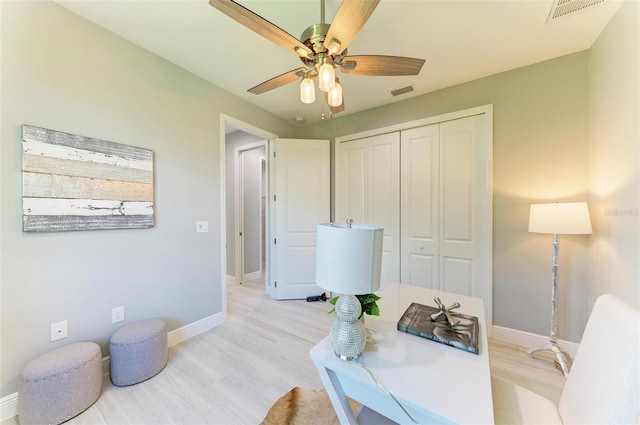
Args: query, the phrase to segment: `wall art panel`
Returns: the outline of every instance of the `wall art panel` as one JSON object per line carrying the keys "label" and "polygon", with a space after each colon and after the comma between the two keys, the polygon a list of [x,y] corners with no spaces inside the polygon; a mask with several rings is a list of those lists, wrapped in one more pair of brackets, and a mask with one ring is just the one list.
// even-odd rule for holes
{"label": "wall art panel", "polygon": [[153,151],[117,143],[26,125],[22,125],[23,194],[23,231],[30,232],[136,228],[149,228],[153,226],[154,209],[153,200]]}

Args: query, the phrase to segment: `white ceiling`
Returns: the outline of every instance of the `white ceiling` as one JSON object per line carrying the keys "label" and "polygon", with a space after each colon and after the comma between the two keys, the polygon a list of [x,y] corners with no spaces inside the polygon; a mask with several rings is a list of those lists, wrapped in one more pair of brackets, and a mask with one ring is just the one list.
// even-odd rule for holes
{"label": "white ceiling", "polygon": [[[343,116],[504,71],[590,48],[620,4],[620,0],[609,0],[547,23],[554,0],[383,0],[348,49],[350,55],[391,55],[424,58],[426,62],[418,76],[386,77],[359,76],[339,74],[343,86],[346,111],[336,116]],[[248,93],[248,88],[302,65],[297,56],[264,39],[210,6],[207,0],[100,0],[82,1],[55,0],[58,4],[232,93],[292,123],[296,117],[303,117],[306,125],[320,121],[323,111],[328,115],[328,108],[319,95],[313,105],[300,103],[298,82],[260,95]],[[241,4],[298,38],[309,25],[320,22],[320,0],[239,0]],[[330,22],[340,4],[339,0],[326,0],[326,21]],[[413,84],[416,91],[393,98],[389,91]]]}

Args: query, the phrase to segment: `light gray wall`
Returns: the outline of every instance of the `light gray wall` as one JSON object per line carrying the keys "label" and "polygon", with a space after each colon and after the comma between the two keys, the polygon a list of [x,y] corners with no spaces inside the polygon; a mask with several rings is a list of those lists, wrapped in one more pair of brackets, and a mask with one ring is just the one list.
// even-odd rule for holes
{"label": "light gray wall", "polygon": [[235,177],[235,149],[240,146],[264,140],[258,136],[242,131],[235,131],[226,135],[225,142],[226,169],[225,167],[226,180],[225,184],[226,188],[226,255],[226,272],[227,276],[235,277],[235,252],[236,248],[235,243]]}
{"label": "light gray wall", "polygon": [[[587,201],[588,129],[588,51],[578,53],[513,70],[341,118],[337,117],[317,125],[302,128],[302,138],[332,138],[487,104],[494,104],[494,217],[493,324],[543,335],[549,335],[552,235],[531,234],[527,230],[530,203],[561,201]],[[587,236],[563,236],[560,243],[559,338],[579,342],[587,317]]]}
{"label": "light gray wall", "polygon": [[590,51],[589,138],[590,210],[594,231],[590,239],[589,300],[591,307],[598,296],[605,293],[612,293],[640,309],[640,1],[625,1]]}
{"label": "light gray wall", "polygon": [[[221,312],[221,271],[223,258],[220,227],[222,211],[220,140],[220,112],[284,137],[296,136],[296,128],[56,5],[52,2],[2,2],[1,6],[1,72],[0,194],[1,376],[0,397],[15,392],[18,372],[30,359],[49,350],[76,341],[88,340],[100,343],[104,349],[112,333],[124,324],[150,317],[163,317],[171,330]],[[154,151],[155,197],[155,225],[152,229],[42,233],[22,233],[21,138],[20,126],[24,123],[146,148]],[[50,344],[50,323],[69,320],[69,338]],[[125,305],[126,322],[111,325],[111,308]],[[209,233],[195,233],[195,221],[209,220]]]}

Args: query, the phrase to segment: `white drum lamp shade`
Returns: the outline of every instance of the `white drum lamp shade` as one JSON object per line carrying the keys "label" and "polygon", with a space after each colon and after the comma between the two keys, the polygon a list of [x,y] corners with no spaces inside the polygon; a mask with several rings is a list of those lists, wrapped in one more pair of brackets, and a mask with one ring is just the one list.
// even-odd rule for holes
{"label": "white drum lamp shade", "polygon": [[350,229],[346,223],[324,223],[317,226],[317,238],[316,283],[324,289],[341,294],[358,295],[372,293],[380,288],[380,279],[383,227],[363,224],[352,224]]}
{"label": "white drum lamp shade", "polygon": [[529,228],[529,232],[537,233],[556,234],[592,234],[592,228],[587,203],[585,202],[577,202],[573,203],[555,203],[531,204],[530,209]]}
{"label": "white drum lamp shade", "polygon": [[380,283],[383,227],[362,224],[340,223],[324,223],[317,226],[316,263],[316,283],[324,289],[341,295],[335,305],[337,317],[330,330],[330,339],[336,355],[343,360],[352,360],[357,358],[364,349],[366,342],[366,333],[363,325],[358,319],[361,313],[361,305],[355,295],[369,294],[379,289]]}

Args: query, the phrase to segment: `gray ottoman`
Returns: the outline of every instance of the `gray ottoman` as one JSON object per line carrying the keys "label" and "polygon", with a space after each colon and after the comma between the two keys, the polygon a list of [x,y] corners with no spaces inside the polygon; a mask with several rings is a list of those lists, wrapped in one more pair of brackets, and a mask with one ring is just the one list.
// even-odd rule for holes
{"label": "gray ottoman", "polygon": [[40,424],[59,424],[76,416],[88,408],[98,399],[102,389],[102,364],[100,347],[94,342],[81,342],[71,344],[55,349],[40,356],[29,362],[22,370],[18,380],[19,420],[21,425]]}
{"label": "gray ottoman", "polygon": [[168,350],[167,333],[165,323],[159,319],[150,319],[131,324],[123,327],[114,333],[110,340],[110,373],[112,383],[117,386],[128,386],[144,381],[158,374],[166,365],[168,358]]}

